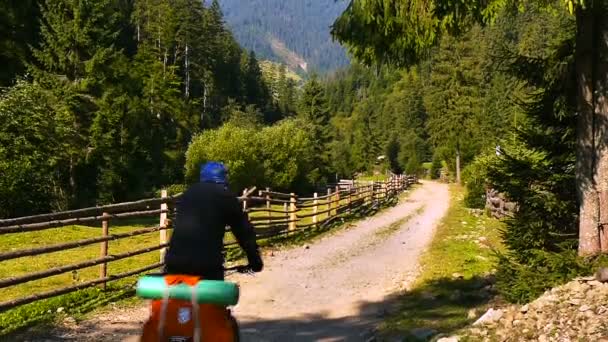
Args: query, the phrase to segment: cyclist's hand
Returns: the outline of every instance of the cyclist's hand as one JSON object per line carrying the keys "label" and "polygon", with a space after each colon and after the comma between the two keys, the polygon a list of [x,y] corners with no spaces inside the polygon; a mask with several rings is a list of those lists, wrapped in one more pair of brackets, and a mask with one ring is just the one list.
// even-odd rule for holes
{"label": "cyclist's hand", "polygon": [[236,271],[239,273],[246,274],[251,274],[255,273],[253,269],[248,265],[244,266],[237,267]]}
{"label": "cyclist's hand", "polygon": [[248,256],[248,262],[249,262],[247,266],[254,272],[261,272],[264,266],[259,251],[255,251],[257,252],[252,255]]}

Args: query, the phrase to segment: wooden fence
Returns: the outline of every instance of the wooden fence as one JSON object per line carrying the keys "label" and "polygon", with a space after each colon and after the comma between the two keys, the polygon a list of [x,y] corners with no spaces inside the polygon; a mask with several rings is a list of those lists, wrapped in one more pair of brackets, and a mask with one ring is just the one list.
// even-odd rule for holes
{"label": "wooden fence", "polygon": [[[0,220],[0,238],[7,235],[38,231],[74,225],[101,223],[101,229],[98,237],[91,238],[18,250],[6,250],[0,252],[0,268],[2,262],[25,257],[40,256],[55,252],[71,250],[96,244],[100,246],[99,258],[74,263],[0,279],[0,290],[66,273],[99,265],[99,277],[96,279],[23,297],[0,302],[0,312],[22,305],[76,291],[98,285],[105,289],[108,282],[136,275],[162,267],[164,255],[166,250],[176,201],[181,195],[169,196],[163,189],[161,197],[125,203],[115,204],[47,214]],[[274,192],[269,189],[261,190],[254,189],[246,190],[239,198],[254,227],[258,239],[264,239],[286,235],[309,228],[323,226],[334,220],[368,208],[395,196],[417,181],[416,177],[394,176],[384,182],[354,183],[348,187],[340,186],[329,188],[322,194],[315,193],[310,197],[300,197],[293,193],[289,194]],[[108,254],[108,244],[112,241],[153,233],[159,233],[159,244],[152,246],[115,254]],[[108,263],[148,253],[159,251],[159,262],[118,274],[108,274]],[[160,217],[157,225],[144,228],[138,228],[122,233],[112,233],[110,222],[117,219],[151,217]],[[225,242],[226,246],[236,245],[235,240],[228,237]]]}

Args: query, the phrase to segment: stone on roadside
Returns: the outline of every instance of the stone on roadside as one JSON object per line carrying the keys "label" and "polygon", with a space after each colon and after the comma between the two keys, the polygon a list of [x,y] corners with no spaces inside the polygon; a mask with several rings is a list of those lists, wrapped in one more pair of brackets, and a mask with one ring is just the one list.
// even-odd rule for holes
{"label": "stone on roadside", "polygon": [[452,278],[457,279],[462,279],[465,277],[461,274],[456,272],[452,274]]}
{"label": "stone on roadside", "polygon": [[602,267],[603,268],[599,268],[595,276],[595,278],[597,281],[604,282],[602,283],[608,282],[608,268]]}
{"label": "stone on roadside", "polygon": [[459,337],[457,336],[451,336],[449,337],[443,337],[437,340],[437,342],[459,342]]}
{"label": "stone on roadside", "polygon": [[473,323],[474,326],[478,325],[482,325],[496,322],[501,319],[503,315],[503,311],[499,309],[497,310],[490,308],[487,312],[482,315],[477,321]]}

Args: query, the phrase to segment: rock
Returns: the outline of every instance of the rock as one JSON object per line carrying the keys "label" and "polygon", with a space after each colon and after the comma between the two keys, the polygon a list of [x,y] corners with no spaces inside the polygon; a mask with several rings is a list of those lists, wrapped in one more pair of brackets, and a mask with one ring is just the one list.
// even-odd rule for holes
{"label": "rock", "polygon": [[503,314],[503,310],[496,310],[492,308],[490,308],[487,312],[480,317],[475,323],[473,323],[474,326],[479,325],[487,324],[496,322],[502,318]]}
{"label": "rock", "polygon": [[579,312],[585,312],[591,310],[591,307],[587,305],[583,305],[579,308]]}
{"label": "rock", "polygon": [[437,340],[437,342],[459,342],[459,337],[457,336],[451,336],[449,337],[444,337]]}
{"label": "rock", "polygon": [[475,309],[470,309],[467,314],[467,318],[469,319],[473,319],[477,317],[477,310]]}
{"label": "rock", "polygon": [[304,245],[304,249],[310,249],[310,246],[308,245]]}
{"label": "rock", "polygon": [[595,280],[591,281],[589,281],[588,284],[593,287],[596,286],[602,286],[603,284],[602,282]]}
{"label": "rock", "polygon": [[433,329],[427,328],[417,328],[410,331],[410,334],[416,338],[420,340],[427,340],[437,333],[437,331]]}
{"label": "rock", "polygon": [[601,267],[603,268],[599,268],[595,276],[595,279],[598,281],[603,283],[608,282],[608,268]]}
{"label": "rock", "polygon": [[462,279],[465,277],[461,274],[456,272],[457,273],[453,273],[452,276],[452,278],[457,279]]}
{"label": "rock", "polygon": [[59,313],[63,312],[64,311],[64,307],[60,307],[58,308],[57,308],[56,312]]}
{"label": "rock", "polygon": [[74,325],[76,324],[76,320],[72,317],[67,317],[63,320],[64,324],[70,325]]}
{"label": "rock", "polygon": [[570,298],[567,302],[572,305],[577,306],[581,305],[581,299],[573,298],[571,300]]}

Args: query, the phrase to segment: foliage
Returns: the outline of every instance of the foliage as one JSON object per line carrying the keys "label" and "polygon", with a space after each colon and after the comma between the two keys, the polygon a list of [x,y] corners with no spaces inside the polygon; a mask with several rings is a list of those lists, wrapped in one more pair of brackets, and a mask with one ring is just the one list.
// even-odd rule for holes
{"label": "foliage", "polygon": [[517,257],[511,254],[501,255],[497,275],[497,288],[507,301],[525,303],[533,300],[541,295],[550,288],[564,284],[576,277],[592,274],[598,267],[606,264],[606,256],[592,259],[585,259],[578,256],[576,250],[576,239],[564,244],[563,249],[554,252],[541,250],[535,250],[530,254],[525,263],[516,262]]}
{"label": "foliage", "polygon": [[481,2],[474,0],[406,0],[402,1],[366,0],[350,0],[349,6],[336,20],[332,27],[332,35],[339,41],[347,46],[350,53],[354,55],[358,60],[367,64],[393,64],[402,66],[412,64],[425,56],[429,49],[436,45],[446,33],[455,35],[467,30],[475,22],[490,23],[495,22],[504,11],[521,12],[527,8],[535,8],[539,5],[551,7],[567,5],[569,12],[573,13],[574,7],[582,6],[583,0],[556,1],[552,0],[533,1],[509,0],[493,0]]}
{"label": "foliage", "polygon": [[186,156],[186,177],[189,182],[194,182],[198,180],[199,169],[201,164],[210,160],[222,161],[226,164],[229,171],[229,179],[232,190],[239,191],[249,186],[268,187],[279,190],[286,190],[301,187],[306,187],[312,175],[316,157],[311,124],[294,119],[287,119],[272,126],[259,130],[254,126],[240,126],[232,122],[228,122],[220,128],[215,130],[208,130],[195,137],[189,147]]}
{"label": "foliage", "polygon": [[62,112],[55,107],[57,99],[37,85],[20,81],[13,87],[8,89],[0,95],[0,175],[0,218],[12,215],[23,215],[65,208],[67,199],[59,184],[65,179],[67,171],[65,166],[69,159],[65,149],[65,141],[71,133],[71,128]]}
{"label": "foliage", "polygon": [[[6,67],[0,68],[0,85],[9,85],[27,74],[26,80],[5,91],[3,113],[15,118],[13,123],[30,127],[11,128],[14,133],[3,129],[2,162],[3,178],[0,182],[0,192],[13,199],[12,204],[4,207],[1,216],[25,215],[42,211],[73,208],[136,199],[165,184],[184,183],[183,167],[186,149],[192,137],[205,129],[219,127],[225,120],[261,123],[275,122],[295,111],[295,86],[285,80],[271,94],[254,54],[243,50],[226,27],[218,0],[208,3],[192,0],[123,1],[119,0],[88,1],[45,0],[38,2],[30,1],[1,5],[0,42],[0,59]],[[17,136],[19,143],[9,141]]]}

